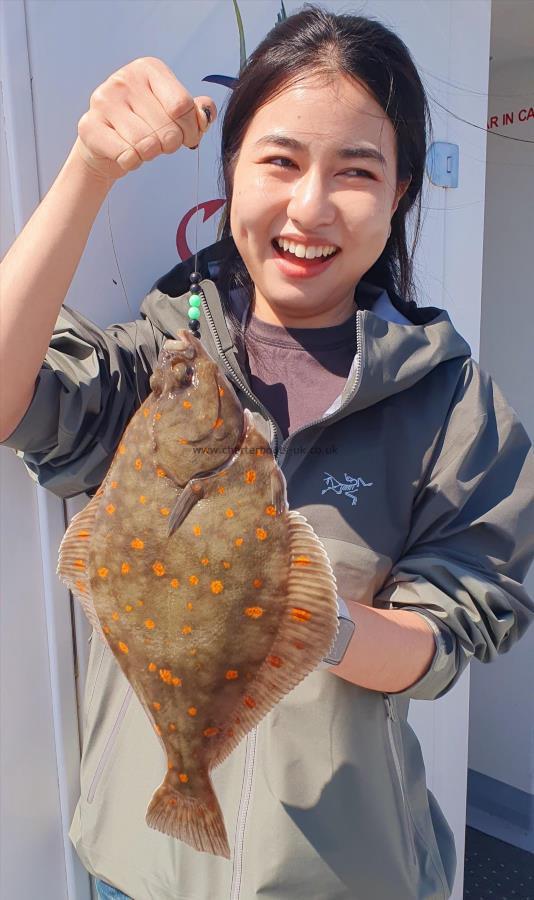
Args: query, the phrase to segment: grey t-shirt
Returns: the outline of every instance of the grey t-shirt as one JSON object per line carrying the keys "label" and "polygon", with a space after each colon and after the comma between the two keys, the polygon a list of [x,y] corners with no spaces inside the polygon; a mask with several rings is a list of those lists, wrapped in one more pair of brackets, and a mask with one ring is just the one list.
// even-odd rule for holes
{"label": "grey t-shirt", "polygon": [[349,318],[337,325],[318,328],[290,328],[265,322],[252,314],[245,330],[244,340],[247,353],[247,365],[251,388],[279,424],[285,438],[299,428],[320,417],[343,390],[356,352],[356,306]]}

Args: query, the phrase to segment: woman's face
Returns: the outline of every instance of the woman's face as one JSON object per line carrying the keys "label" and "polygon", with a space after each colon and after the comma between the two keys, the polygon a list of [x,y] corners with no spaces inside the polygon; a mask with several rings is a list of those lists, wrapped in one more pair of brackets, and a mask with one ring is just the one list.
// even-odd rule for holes
{"label": "woman's face", "polygon": [[[329,83],[312,76],[288,88],[257,111],[246,131],[235,167],[230,221],[233,238],[255,285],[254,313],[262,319],[292,327],[318,327],[337,324],[348,318],[353,310],[354,287],[382,253],[388,238],[390,220],[408,183],[396,186],[396,145],[393,125],[380,106],[363,87],[342,76]],[[292,242],[297,255],[279,247],[284,240]],[[323,255],[336,247],[334,255]]]}

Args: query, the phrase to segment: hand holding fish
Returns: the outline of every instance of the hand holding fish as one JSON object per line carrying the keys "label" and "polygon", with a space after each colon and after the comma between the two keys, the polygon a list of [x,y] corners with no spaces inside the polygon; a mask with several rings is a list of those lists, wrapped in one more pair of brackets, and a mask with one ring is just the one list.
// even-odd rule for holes
{"label": "hand holding fish", "polygon": [[81,603],[91,624],[110,648],[141,702],[164,749],[168,768],[162,784],[154,793],[145,818],[148,825],[204,851],[229,858],[230,852],[223,817],[209,774],[287,693],[314,671],[331,646],[338,629],[336,582],[324,547],[302,515],[288,509],[285,479],[250,412],[242,407],[231,384],[197,339],[184,329],[164,345],[150,381],[152,392],[128,424],[105,480],[86,508],[73,518],[61,545],[58,573]]}
{"label": "hand holding fish", "polygon": [[214,101],[208,96],[193,97],[163,61],[154,57],[143,57],[134,60],[110,75],[91,95],[89,109],[78,121],[78,134],[75,147],[91,172],[100,180],[104,179],[114,181],[163,153],[172,154],[183,145],[194,149],[218,113]]}

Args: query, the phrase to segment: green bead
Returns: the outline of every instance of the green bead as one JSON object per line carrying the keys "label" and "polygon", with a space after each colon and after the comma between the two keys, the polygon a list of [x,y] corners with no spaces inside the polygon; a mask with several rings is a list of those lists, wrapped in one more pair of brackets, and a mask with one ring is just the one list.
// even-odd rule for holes
{"label": "green bead", "polygon": [[190,307],[188,311],[188,315],[190,319],[196,319],[196,320],[200,319],[201,314],[199,309],[195,307]]}
{"label": "green bead", "polygon": [[189,299],[189,303],[191,307],[197,307],[197,308],[201,306],[201,298],[197,295],[191,295]]}

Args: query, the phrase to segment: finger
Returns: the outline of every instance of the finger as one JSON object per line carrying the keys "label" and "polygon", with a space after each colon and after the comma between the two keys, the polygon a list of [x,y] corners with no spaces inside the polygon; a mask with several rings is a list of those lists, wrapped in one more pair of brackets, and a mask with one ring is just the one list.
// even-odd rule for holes
{"label": "finger", "polygon": [[155,58],[146,61],[145,70],[148,85],[154,96],[170,119],[183,130],[183,142],[186,146],[191,147],[198,143],[200,127],[196,114],[193,97],[176,78],[173,73],[162,61]]}
{"label": "finger", "polygon": [[93,119],[90,124],[84,115],[78,125],[79,134],[83,143],[95,159],[109,160],[110,164],[114,161],[126,172],[139,168],[143,161],[133,146],[121,137],[114,128],[105,122]]}
{"label": "finger", "polygon": [[204,133],[215,121],[217,117],[217,108],[212,98],[207,96],[199,96],[195,98],[195,104],[200,112],[199,119],[199,125]]}
{"label": "finger", "polygon": [[[113,121],[107,121],[124,141],[137,152],[142,161],[151,160],[161,154],[163,147],[162,142],[166,144],[166,131],[162,130],[161,141],[158,130],[154,128],[131,108],[125,105],[113,110]],[[181,144],[182,137],[176,125],[170,121],[162,128],[173,132],[174,150]]]}

